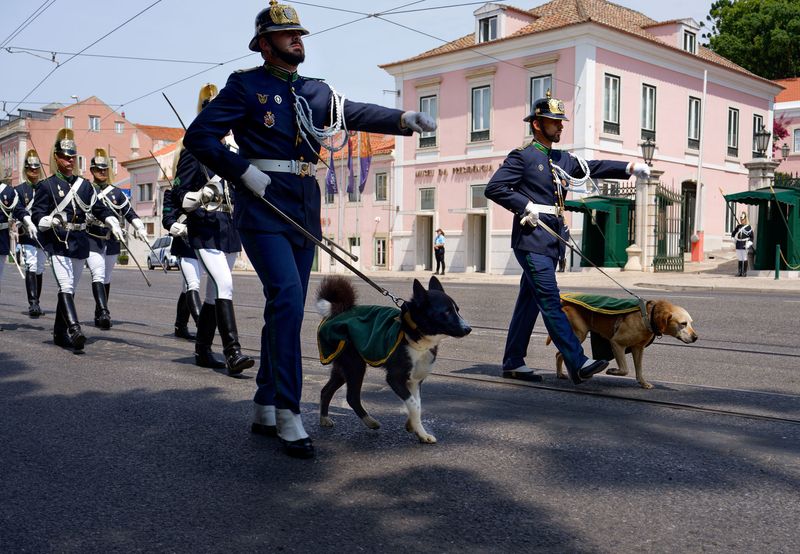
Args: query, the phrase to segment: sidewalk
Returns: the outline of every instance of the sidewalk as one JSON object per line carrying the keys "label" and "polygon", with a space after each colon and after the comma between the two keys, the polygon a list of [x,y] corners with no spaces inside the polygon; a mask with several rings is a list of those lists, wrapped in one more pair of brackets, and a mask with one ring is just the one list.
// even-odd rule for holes
{"label": "sidewalk", "polygon": [[[773,271],[749,271],[746,278],[736,277],[737,263],[735,258],[715,257],[699,262],[689,262],[685,263],[683,272],[627,272],[617,269],[603,268],[606,273],[625,287],[631,289],[655,289],[675,291],[723,290],[733,292],[765,292],[800,293],[800,272],[781,271],[779,280],[775,280]],[[581,271],[558,273],[557,278],[560,288],[574,290],[582,288],[613,288],[617,285],[595,268],[582,268]],[[515,284],[519,282],[519,275],[494,275],[483,273],[467,273],[459,272],[439,276],[443,283],[474,283],[478,282]],[[432,272],[426,271],[362,271],[368,276],[379,282],[381,278],[417,278],[426,283]]]}

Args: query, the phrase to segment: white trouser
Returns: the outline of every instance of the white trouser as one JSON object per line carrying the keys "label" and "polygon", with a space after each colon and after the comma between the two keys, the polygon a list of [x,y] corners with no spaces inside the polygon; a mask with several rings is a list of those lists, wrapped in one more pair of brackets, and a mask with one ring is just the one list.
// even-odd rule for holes
{"label": "white trouser", "polygon": [[95,252],[90,252],[87,262],[92,278],[92,283],[97,282],[107,284],[111,283],[111,274],[117,258],[117,255],[107,255]]}
{"label": "white trouser", "polygon": [[6,260],[6,256],[2,255],[0,255],[0,279],[2,279],[2,276]]}
{"label": "white trouser", "polygon": [[82,272],[83,266],[85,260],[58,255],[53,255],[51,259],[52,267],[54,275],[59,287],[59,292],[73,294],[76,288]]}
{"label": "white trouser", "polygon": [[741,262],[747,261],[747,250],[745,249],[736,249],[737,260]]}
{"label": "white trouser", "polygon": [[181,257],[179,260],[179,268],[183,276],[182,283],[182,291],[185,292],[193,290],[199,291],[200,287],[200,282],[202,275],[202,269],[198,260],[194,258],[187,258]]}
{"label": "white trouser", "polygon": [[209,277],[207,281],[205,302],[212,303],[217,299],[223,299],[232,300],[233,296],[233,284],[231,271],[237,257],[237,253],[226,253],[216,249],[201,249],[196,251],[198,258]]}
{"label": "white trouser", "polygon": [[35,246],[24,244],[25,245],[20,245],[22,249],[24,262],[26,269],[26,271],[35,273],[40,275],[44,273],[46,255],[45,251]]}

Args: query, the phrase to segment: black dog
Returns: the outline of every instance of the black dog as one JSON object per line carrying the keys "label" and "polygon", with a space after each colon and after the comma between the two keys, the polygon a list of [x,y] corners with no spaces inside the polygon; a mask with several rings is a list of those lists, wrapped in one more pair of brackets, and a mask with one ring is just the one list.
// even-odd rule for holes
{"label": "black dog", "polygon": [[371,417],[361,404],[360,394],[367,363],[375,367],[385,367],[387,383],[403,401],[408,415],[406,430],[415,433],[422,443],[436,443],[436,438],[424,429],[421,419],[420,385],[430,372],[437,355],[438,343],[445,337],[465,337],[472,330],[460,315],[458,306],[444,291],[438,279],[431,276],[427,292],[418,280],[414,279],[412,299],[404,304],[401,309],[372,306],[356,306],[356,292],[349,280],[341,276],[328,276],[322,282],[317,294],[317,309],[324,319],[317,330],[321,361],[326,364],[333,362],[330,379],[321,391],[320,414],[320,426],[332,428],[333,422],[328,415],[329,405],[335,393],[343,384],[347,383],[347,402],[368,428],[377,429],[381,424]]}

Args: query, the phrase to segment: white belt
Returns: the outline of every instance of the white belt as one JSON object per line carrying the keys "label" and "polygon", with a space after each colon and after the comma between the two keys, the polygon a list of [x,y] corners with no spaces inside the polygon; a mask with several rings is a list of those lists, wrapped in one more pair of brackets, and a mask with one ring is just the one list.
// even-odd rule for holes
{"label": "white belt", "polygon": [[547,214],[560,216],[562,212],[560,208],[554,205],[533,204],[534,210],[540,214]]}
{"label": "white belt", "polygon": [[86,229],[87,227],[86,223],[77,224],[71,223],[67,223],[66,225],[65,223],[65,228],[70,231],[82,231]]}
{"label": "white belt", "polygon": [[0,230],[4,230],[9,228],[9,223],[7,222],[3,223],[0,223]]}
{"label": "white belt", "polygon": [[316,165],[312,163],[295,160],[282,160],[260,159],[250,159],[248,161],[260,170],[264,172],[272,172],[289,173],[303,177],[316,174]]}

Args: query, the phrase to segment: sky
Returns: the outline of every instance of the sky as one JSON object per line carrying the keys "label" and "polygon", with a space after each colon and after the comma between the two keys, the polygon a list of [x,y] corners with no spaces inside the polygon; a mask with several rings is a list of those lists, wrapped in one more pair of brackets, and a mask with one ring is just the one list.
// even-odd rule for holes
{"label": "sky", "polygon": [[[121,2],[90,0],[34,0],[30,2],[0,0],[3,15],[0,24],[0,119],[20,108],[37,109],[50,102],[65,104],[95,96],[124,114],[130,122],[151,125],[180,126],[160,92],[165,91],[187,125],[195,113],[198,90],[208,81],[222,87],[232,71],[262,64],[261,55],[249,52],[247,45],[253,33],[255,15],[269,3],[265,0],[230,0],[226,1],[132,0]],[[377,65],[408,58],[469,33],[474,29],[473,11],[485,3],[463,0],[310,0],[288,3],[297,10],[302,24],[313,34],[305,37],[306,61],[300,66],[300,74],[324,79],[348,99],[394,106],[394,79]],[[705,22],[712,0],[616,0],[617,4],[631,8],[660,21],[690,17]],[[527,10],[546,2],[542,0],[504,0],[503,3]],[[380,14],[391,10],[407,12],[368,18],[360,14]],[[152,60],[113,59],[107,56],[148,58]]]}

